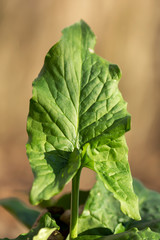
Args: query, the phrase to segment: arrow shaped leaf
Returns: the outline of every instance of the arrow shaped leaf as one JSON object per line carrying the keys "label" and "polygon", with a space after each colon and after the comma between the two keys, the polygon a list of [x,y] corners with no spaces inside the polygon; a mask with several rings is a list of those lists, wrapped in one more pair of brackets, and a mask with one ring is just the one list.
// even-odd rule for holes
{"label": "arrow shaped leaf", "polygon": [[[117,65],[111,64],[94,53],[95,37],[89,26],[83,21],[79,22],[63,30],[63,34],[61,40],[50,49],[45,59],[44,65],[38,77],[33,84],[33,96],[30,102],[30,109],[27,124],[27,128],[29,139],[27,146],[27,152],[35,178],[31,193],[31,200],[35,205],[44,199],[48,199],[62,190],[62,189],[74,176],[81,166],[90,168],[97,172],[107,188],[114,193],[115,197],[121,202],[121,207],[124,212],[135,219],[139,219],[138,206],[137,198],[134,194],[132,187],[132,181],[127,160],[127,147],[123,136],[125,132],[130,129],[130,116],[127,111],[125,103],[118,88],[118,83],[121,77],[121,73]],[[126,185],[128,188],[124,191]]]}

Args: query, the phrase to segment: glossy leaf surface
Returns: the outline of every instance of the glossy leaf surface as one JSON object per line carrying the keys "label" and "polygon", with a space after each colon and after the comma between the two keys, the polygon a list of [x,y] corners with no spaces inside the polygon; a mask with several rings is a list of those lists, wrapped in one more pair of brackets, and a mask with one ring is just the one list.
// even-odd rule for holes
{"label": "glossy leaf surface", "polygon": [[[27,124],[29,139],[27,146],[27,152],[35,178],[31,193],[31,200],[33,204],[38,204],[41,200],[46,200],[61,191],[65,184],[71,180],[81,166],[88,167],[97,172],[107,188],[114,193],[114,196],[121,202],[121,210],[133,218],[139,219],[138,206],[137,198],[133,192],[132,181],[127,160],[127,147],[123,136],[125,132],[130,129],[130,116],[126,109],[126,103],[123,99],[119,90],[118,85],[121,75],[120,71],[117,65],[112,64],[106,61],[94,53],[95,37],[93,33],[85,22],[81,21],[63,30],[63,35],[60,41],[52,47],[46,56],[43,68],[38,77],[33,84],[33,96],[30,102],[30,109]],[[128,191],[123,191],[125,187]]]}

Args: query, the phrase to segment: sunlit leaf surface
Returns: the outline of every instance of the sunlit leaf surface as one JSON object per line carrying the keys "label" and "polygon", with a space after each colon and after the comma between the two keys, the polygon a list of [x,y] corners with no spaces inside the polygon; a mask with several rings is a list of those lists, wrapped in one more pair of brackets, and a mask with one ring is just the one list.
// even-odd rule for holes
{"label": "sunlit leaf surface", "polygon": [[30,109],[27,124],[27,128],[29,139],[27,146],[27,152],[35,178],[31,193],[31,200],[33,204],[38,204],[40,201],[49,199],[54,195],[60,192],[65,185],[71,180],[81,166],[90,168],[96,172],[104,183],[106,188],[108,188],[120,202],[122,211],[126,214],[135,219],[140,219],[138,208],[138,202],[132,187],[132,181],[127,158],[128,151],[123,134],[130,129],[130,116],[126,109],[126,102],[124,101],[118,88],[118,83],[122,74],[117,66],[108,62],[94,53],[95,36],[89,27],[83,20],[63,30],[63,34],[61,40],[50,49],[46,56],[44,65],[38,77],[33,83],[33,96],[30,102]]}

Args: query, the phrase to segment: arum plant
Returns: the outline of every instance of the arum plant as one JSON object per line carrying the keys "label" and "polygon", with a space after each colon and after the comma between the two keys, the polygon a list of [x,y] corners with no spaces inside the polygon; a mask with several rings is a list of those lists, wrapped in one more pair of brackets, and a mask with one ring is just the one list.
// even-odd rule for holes
{"label": "arum plant", "polygon": [[[51,48],[46,56],[44,65],[38,77],[33,83],[33,96],[30,102],[30,107],[27,125],[29,140],[26,147],[30,163],[35,177],[30,195],[31,204],[38,205],[38,210],[29,207],[15,198],[1,199],[0,204],[11,213],[29,229],[28,233],[22,234],[12,240],[96,240],[160,240],[160,194],[147,189],[135,179],[132,187],[132,179],[128,163],[128,150],[124,135],[130,128],[130,116],[127,111],[126,104],[118,88],[121,73],[117,65],[109,63],[94,53],[95,37],[88,25],[81,21],[63,30],[63,34],[61,40]],[[97,173],[97,180],[95,186],[88,192],[79,191],[79,185],[81,170],[85,167],[89,168]],[[60,192],[69,181],[72,181],[72,192],[56,200],[52,197]],[[82,203],[84,208],[80,216],[77,215]],[[71,204],[71,218],[69,222],[68,213]],[[7,237],[0,240],[9,240]]]}
{"label": "arum plant", "polygon": [[130,115],[127,111],[127,104],[123,99],[118,87],[118,83],[121,77],[121,72],[117,65],[110,63],[94,53],[95,40],[95,36],[89,27],[84,21],[81,21],[63,30],[61,40],[50,49],[45,58],[44,65],[39,75],[33,83],[33,95],[30,101],[30,108],[27,123],[27,128],[29,139],[26,147],[29,160],[35,177],[30,196],[31,203],[36,205],[44,200],[48,200],[62,190],[66,184],[72,180],[71,207],[70,239],[75,239],[78,235],[79,182],[82,168],[86,167],[96,172],[99,178],[103,183],[106,189],[113,193],[115,199],[119,201],[123,213],[136,220],[140,220],[138,204],[138,199],[133,191],[132,180],[128,162],[128,150],[124,134],[130,129]]}

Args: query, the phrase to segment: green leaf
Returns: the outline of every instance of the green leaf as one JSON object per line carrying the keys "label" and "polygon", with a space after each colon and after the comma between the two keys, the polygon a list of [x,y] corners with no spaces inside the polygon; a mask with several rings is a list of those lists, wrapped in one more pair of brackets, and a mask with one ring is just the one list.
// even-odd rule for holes
{"label": "green leaf", "polygon": [[3,207],[19,220],[21,222],[29,228],[31,228],[36,220],[40,213],[38,210],[34,210],[33,208],[30,208],[23,203],[23,202],[16,198],[9,198],[5,199],[1,199],[0,201],[0,205]]}
{"label": "green leaf", "polygon": [[160,233],[160,193],[150,190],[144,187],[139,181],[134,179],[133,183],[135,192],[139,199],[139,204],[140,212],[142,219],[141,221],[135,221],[131,219],[125,215],[120,211],[120,203],[114,198],[112,193],[107,190],[104,186],[103,182],[98,178],[97,182],[90,192],[89,196],[87,200],[82,214],[79,219],[79,235],[94,235],[105,236],[117,233],[123,232],[130,229],[135,228],[142,230],[149,227],[152,231]]}
{"label": "green leaf", "polygon": [[[27,233],[26,234],[22,234],[16,238],[11,240],[42,240],[47,240],[50,235],[57,229],[59,229],[59,228],[56,223],[55,220],[52,219],[49,213],[45,213],[47,214],[43,215],[38,224],[37,227],[33,228]],[[3,240],[10,240],[7,238],[3,238],[5,239],[0,239]]]}
{"label": "green leaf", "polygon": [[[28,155],[30,159],[31,162],[31,166],[35,176],[35,181],[34,181],[30,196],[30,199],[33,204],[37,204],[42,200],[46,200],[50,198],[51,196],[55,195],[60,191],[61,191],[65,184],[70,181],[71,176],[76,173],[75,172],[75,168],[79,165],[79,155],[76,150],[72,153],[71,153],[56,151],[47,152],[42,154],[33,153],[32,149],[31,151]],[[30,146],[28,144],[27,148],[28,150]]]}
{"label": "green leaf", "polygon": [[124,226],[123,227],[122,223],[119,223],[116,227],[114,233],[115,234],[121,233],[125,231],[126,230]]}
{"label": "green leaf", "polygon": [[142,219],[143,220],[139,221],[130,220],[126,226],[127,229],[134,227],[138,228],[139,229],[143,229],[147,227],[149,227],[154,231],[160,232],[160,193],[147,189],[142,183],[135,179],[133,183],[135,192],[136,193],[139,199],[139,204],[140,212]]}
{"label": "green leaf", "polygon": [[[118,201],[113,197],[113,194],[106,189],[103,183],[100,179],[98,179],[95,185],[90,192],[89,196],[86,202],[83,213],[82,214],[79,219],[79,234],[82,233],[86,235],[92,235],[90,234],[101,235],[109,235],[114,232],[116,228],[119,223],[127,223],[130,219],[122,213],[120,209],[120,205]],[[108,233],[105,232],[108,231]]]}
{"label": "green leaf", "polygon": [[155,240],[159,240],[160,238],[160,233],[154,232],[149,229],[149,228],[139,231],[139,230],[135,228],[136,229],[132,229],[126,232],[121,233],[116,235],[108,236],[100,239],[103,240],[116,240],[114,239],[121,240],[152,240],[150,239]]}
{"label": "green leaf", "polygon": [[90,235],[81,236],[75,239],[76,240],[90,240],[94,239],[101,240],[152,240],[159,240],[160,238],[160,233],[157,233],[150,230],[149,228],[141,231],[135,228],[128,231],[118,234],[107,236],[106,237],[102,236],[96,236]]}
{"label": "green leaf", "polygon": [[[31,193],[31,203],[36,204],[43,200],[47,200],[61,191],[65,184],[71,180],[81,166],[88,167],[97,172],[100,177],[104,182],[106,187],[113,192],[115,197],[120,201],[122,210],[131,217],[136,219],[140,219],[137,199],[133,192],[132,181],[127,160],[127,147],[123,136],[125,132],[130,129],[130,116],[127,111],[125,103],[118,88],[118,83],[121,77],[121,73],[118,66],[110,63],[95,54],[93,49],[95,44],[95,37],[89,26],[83,21],[79,22],[63,30],[63,35],[60,41],[52,47],[46,56],[44,65],[38,77],[33,84],[33,96],[30,102],[30,109],[27,124],[27,129],[29,137],[29,141],[27,145],[27,152],[35,178]],[[127,187],[127,190],[123,190]]]}

